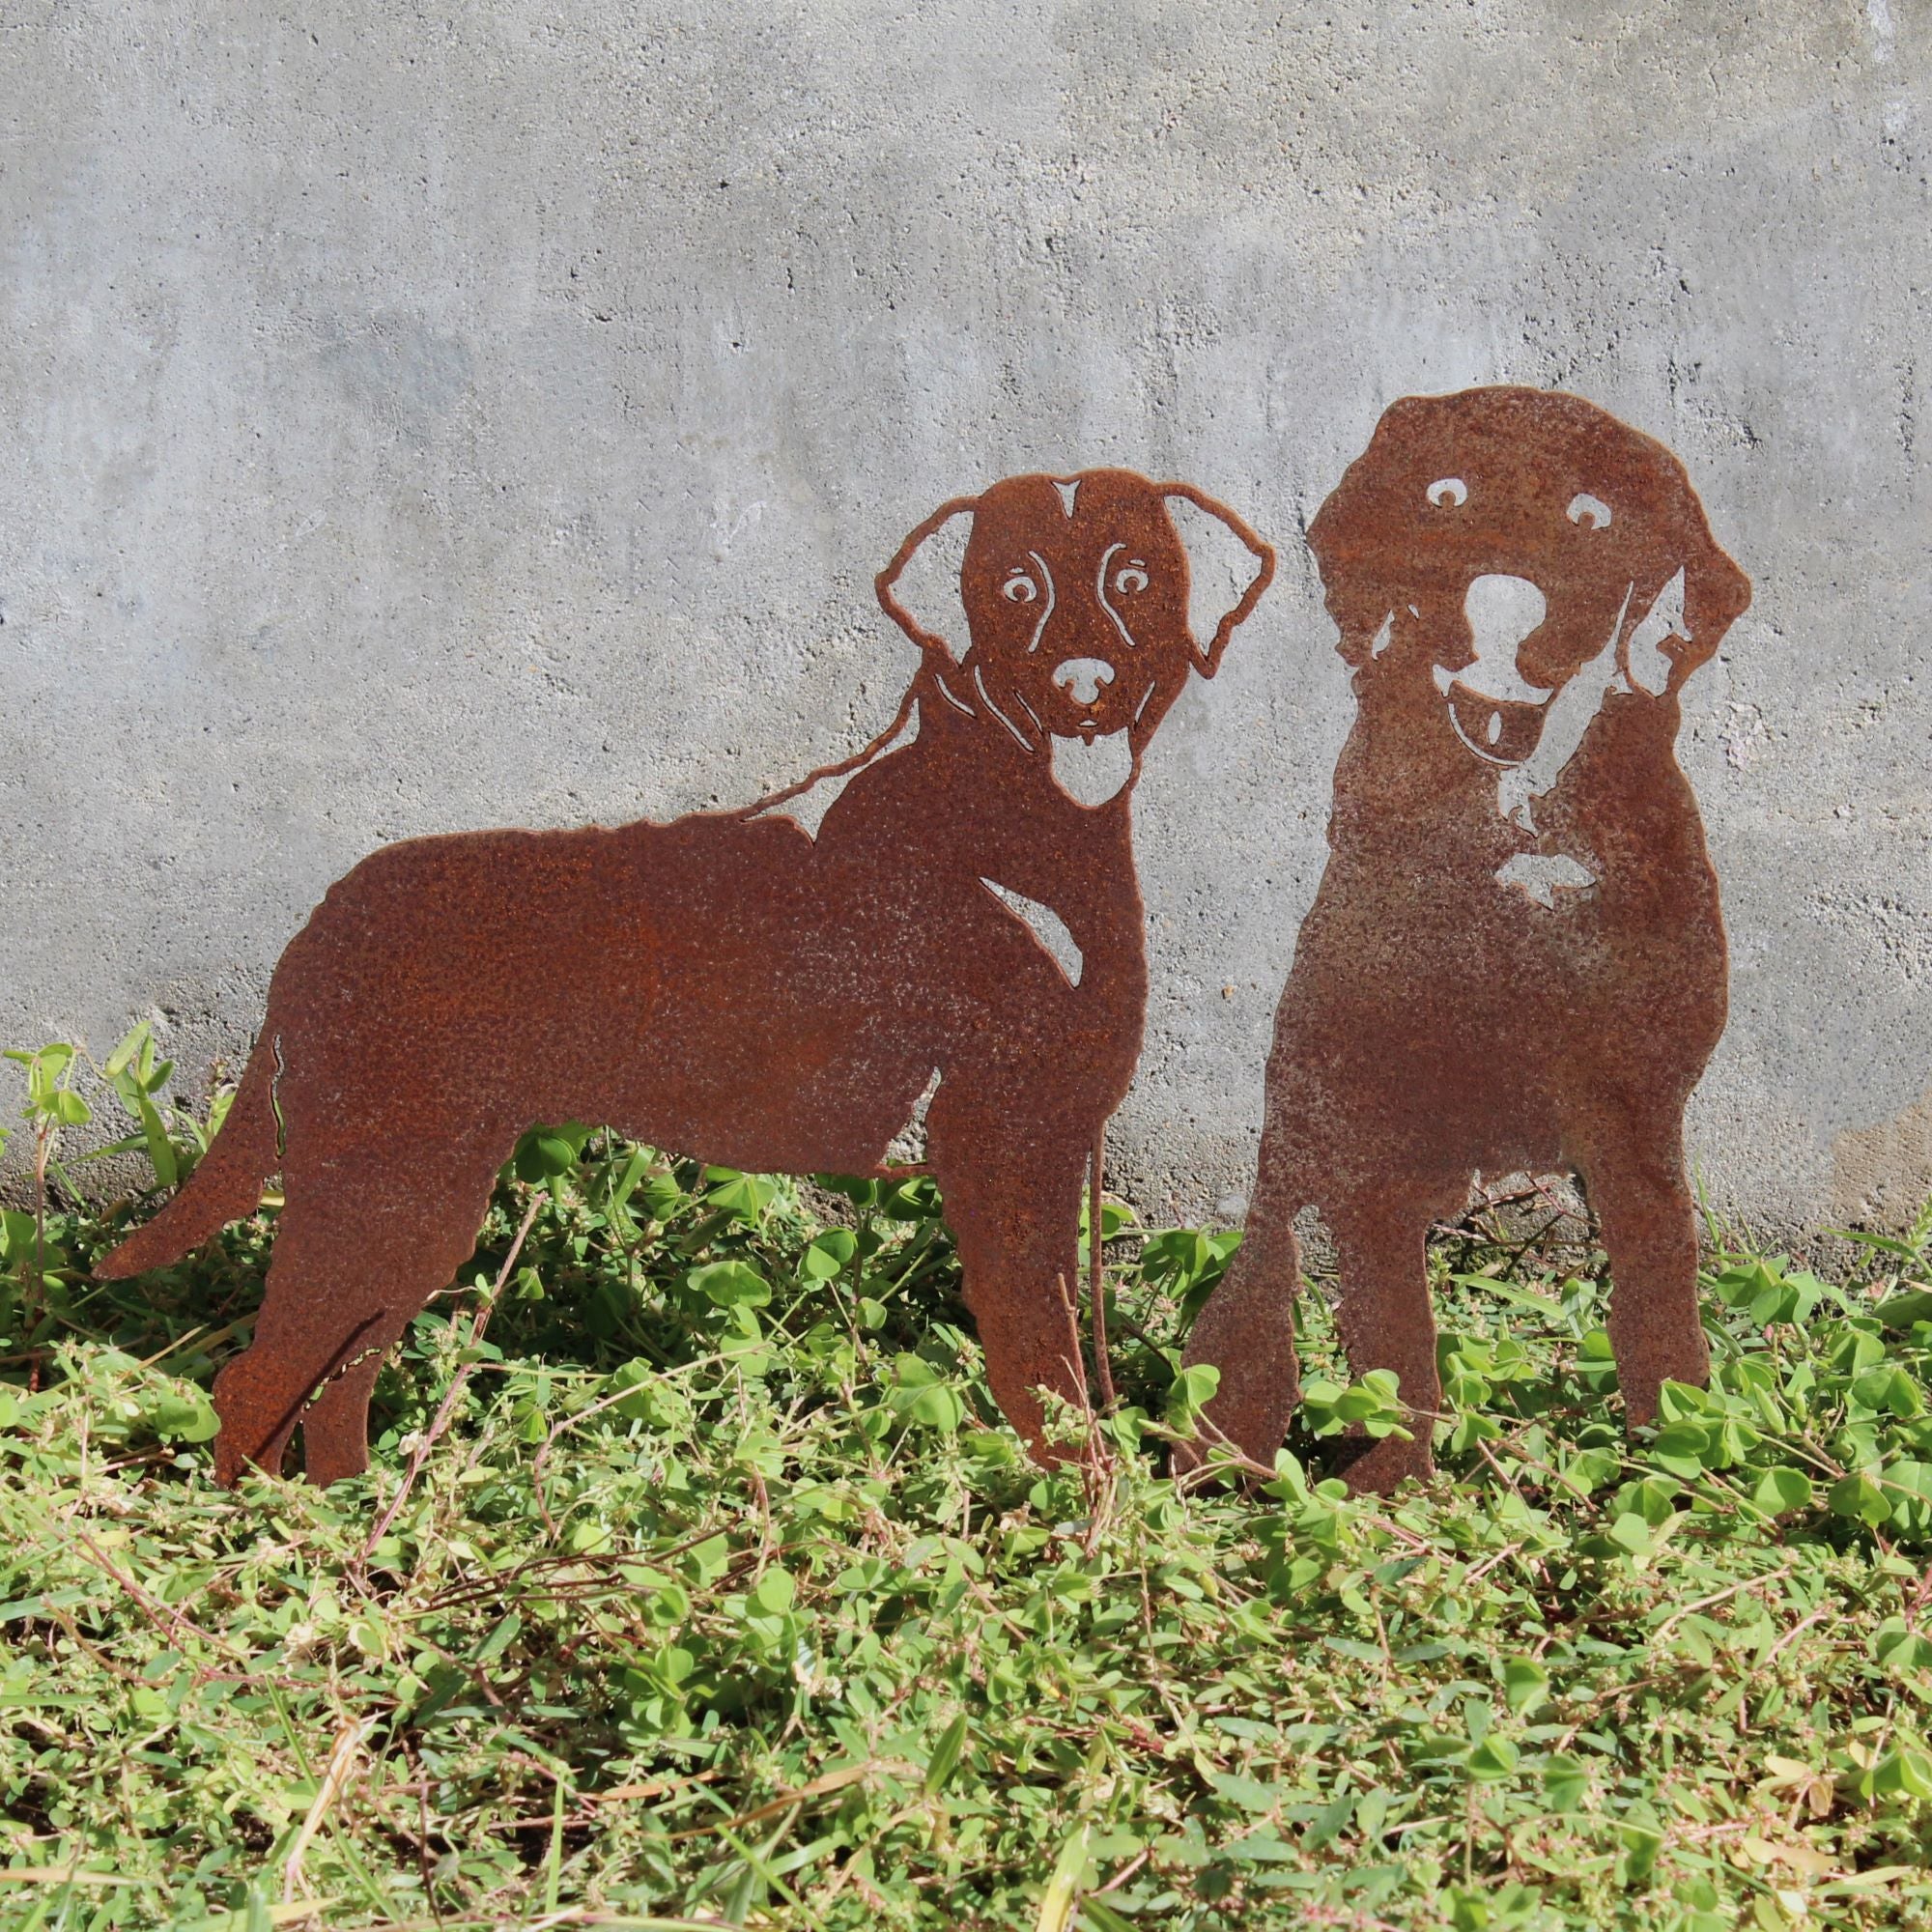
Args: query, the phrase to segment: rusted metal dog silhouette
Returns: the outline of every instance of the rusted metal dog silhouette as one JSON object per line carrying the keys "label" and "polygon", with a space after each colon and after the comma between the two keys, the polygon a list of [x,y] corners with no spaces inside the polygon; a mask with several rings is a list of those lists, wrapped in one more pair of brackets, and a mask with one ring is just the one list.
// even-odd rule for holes
{"label": "rusted metal dog silhouette", "polygon": [[1308,531],[1360,707],[1336,770],[1328,862],[1277,1014],[1259,1171],[1242,1249],[1195,1328],[1188,1354],[1222,1371],[1209,1419],[1248,1454],[1271,1462],[1298,1392],[1290,1308],[1299,1264],[1292,1217],[1308,1203],[1321,1208],[1339,1252],[1341,1334],[1352,1372],[1395,1371],[1415,1438],[1384,1437],[1345,1471],[1356,1488],[1382,1490],[1432,1467],[1429,1417],[1440,1401],[1423,1243],[1432,1220],[1462,1211],[1474,1172],[1576,1170],[1598,1215],[1615,1284],[1609,1326],[1629,1420],[1653,1418],[1663,1379],[1702,1382],[1709,1369],[1696,1294],[1696,1233],[1681,1145],[1683,1107],[1725,1024],[1726,956],[1719,895],[1692,792],[1675,758],[1680,689],[1749,602],[1749,582],[1716,543],[1682,467],[1667,449],[1577,397],[1518,388],[1490,388],[1394,403]]}
{"label": "rusted metal dog silhouette", "polygon": [[[1130,793],[1148,741],[1193,671],[1208,677],[1269,581],[1273,553],[1236,515],[1184,485],[1101,469],[1065,478],[1018,476],[945,505],[912,533],[876,583],[883,605],[923,658],[893,726],[863,753],[744,810],[560,832],[502,831],[415,839],[379,850],[333,887],[276,966],[263,1028],[224,1127],[181,1195],[96,1267],[121,1277],[169,1262],[257,1207],[264,1179],[280,1168],[286,1196],[253,1345],[216,1379],[218,1479],[278,1465],[299,1421],[306,1475],[323,1484],[365,1468],[368,1398],[383,1355],[471,1252],[499,1164],[532,1121],[592,1120],[657,1146],[753,1171],[875,1173],[937,1071],[926,1137],[998,1402],[1037,1451],[1043,1417],[1036,1387],[1076,1393],[1062,1284],[1074,1285],[1082,1172],[1137,1065],[1147,992],[1144,921],[1131,846]],[[1259,565],[1203,643],[1189,633],[1189,560],[1168,507],[1182,500],[1219,520]],[[895,586],[923,545],[961,520],[971,528],[955,585],[967,619],[963,653],[902,606]],[[1124,784],[1090,810],[1055,780],[1056,754],[1119,735],[1128,754]],[[847,781],[812,836],[776,808],[829,778]],[[1081,955],[1070,977],[1032,929],[1014,897],[1056,915]]]}

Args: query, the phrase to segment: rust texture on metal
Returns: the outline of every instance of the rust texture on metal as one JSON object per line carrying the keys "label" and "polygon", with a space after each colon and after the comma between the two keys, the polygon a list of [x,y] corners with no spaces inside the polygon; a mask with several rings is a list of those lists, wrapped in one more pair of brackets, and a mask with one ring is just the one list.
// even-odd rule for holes
{"label": "rust texture on metal", "polygon": [[1668,449],[1576,396],[1502,386],[1395,402],[1308,530],[1359,708],[1335,774],[1328,860],[1276,1017],[1260,1164],[1242,1249],[1195,1328],[1188,1355],[1221,1370],[1209,1419],[1249,1456],[1271,1463],[1298,1393],[1291,1310],[1299,1268],[1293,1216],[1319,1208],[1338,1252],[1340,1331],[1352,1373],[1394,1371],[1414,1438],[1384,1437],[1345,1471],[1355,1487],[1381,1490],[1431,1467],[1429,1418],[1440,1401],[1423,1242],[1433,1221],[1463,1210],[1473,1175],[1573,1170],[1598,1217],[1614,1282],[1609,1329],[1630,1421],[1651,1419],[1663,1379],[1703,1382],[1709,1369],[1696,1294],[1696,1234],[1682,1148],[1682,1111],[1726,1020],[1726,953],[1719,893],[1692,790],[1675,758],[1680,689],[1750,601],[1747,578],[1715,541],[1684,469]]}
{"label": "rust texture on metal", "polygon": [[[1076,1282],[1081,1179],[1140,1055],[1147,988],[1144,919],[1131,840],[1131,790],[1147,742],[1192,674],[1208,675],[1270,580],[1273,552],[1236,515],[1189,487],[1103,469],[1071,476],[1019,475],[945,505],[914,531],[878,580],[879,601],[923,653],[897,719],[867,751],[743,810],[605,829],[489,832],[412,839],[379,850],[333,886],[277,964],[260,1035],[225,1125],[182,1193],[96,1269],[119,1277],[167,1264],[256,1207],[265,1179],[279,1168],[285,1196],[254,1343],[217,1378],[217,1474],[279,1466],[298,1423],[306,1475],[324,1483],[365,1468],[368,1398],[383,1355],[471,1253],[499,1164],[532,1122],[593,1121],[663,1149],[752,1171],[875,1173],[934,1078],[926,1139],[998,1401],[1037,1450],[1041,1386],[1073,1396],[1062,1294]],[[1213,517],[1249,566],[1204,638],[1189,631],[1190,562],[1171,511],[1181,500]],[[907,603],[906,572],[928,544],[965,534],[953,640]],[[1103,802],[1081,804],[1055,774],[1086,746],[1120,749],[1124,779]],[[820,781],[843,781],[813,834],[782,807]],[[1079,956],[1069,974],[1026,919],[1027,904],[1057,919]]]}

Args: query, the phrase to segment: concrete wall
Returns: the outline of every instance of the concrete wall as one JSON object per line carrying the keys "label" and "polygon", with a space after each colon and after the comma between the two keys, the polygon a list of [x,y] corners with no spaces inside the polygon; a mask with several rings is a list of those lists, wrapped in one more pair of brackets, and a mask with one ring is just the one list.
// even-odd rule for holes
{"label": "concrete wall", "polygon": [[1250,1161],[1271,1010],[1321,866],[1328,781],[1351,702],[1298,530],[1395,395],[1504,379],[1580,390],[1680,451],[1758,600],[1688,693],[1683,753],[1707,812],[1735,948],[1732,1026],[1693,1107],[1695,1159],[1716,1200],[1771,1225],[1904,1210],[1932,1186],[1932,671],[1926,656],[1932,497],[1932,5],[1917,0],[1248,4],[617,5],[617,0],[272,7],[256,0],[9,0],[0,36],[0,1041],[80,1033],[99,1049],[151,1010],[191,1074],[248,1038],[274,956],[328,881],[375,842],[437,829],[617,819],[747,798],[853,746],[892,710],[910,657],[871,605],[869,575],[939,498],[1011,470],[1123,462],[1224,496],[1283,546],[1281,579],[1216,682],[1186,696],[1156,742],[1139,806],[1155,978],[1141,1085],[1115,1130],[1117,1175],[1156,1210],[1233,1210]]}

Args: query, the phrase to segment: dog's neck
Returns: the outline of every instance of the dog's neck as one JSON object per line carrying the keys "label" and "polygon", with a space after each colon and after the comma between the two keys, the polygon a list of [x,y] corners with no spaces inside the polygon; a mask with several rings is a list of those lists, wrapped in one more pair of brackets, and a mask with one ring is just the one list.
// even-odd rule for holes
{"label": "dog's neck", "polygon": [[987,881],[1052,909],[1086,956],[1121,960],[1142,956],[1143,910],[1133,868],[1130,785],[1099,809],[1081,806],[1055,781],[1047,753],[1024,743],[1000,720],[940,689],[935,674],[926,670],[915,688],[917,732],[856,773],[824,815],[817,842],[832,863],[840,850],[874,851],[886,841],[901,855],[912,883],[941,875]]}
{"label": "dog's neck", "polygon": [[1460,735],[1429,665],[1386,662],[1364,667],[1355,676],[1358,715],[1337,766],[1329,843],[1338,854],[1357,854],[1378,864],[1425,862],[1455,872],[1491,873],[1521,855],[1573,853],[1597,870],[1637,822],[1671,821],[1696,810],[1673,753],[1679,714],[1676,696],[1612,693],[1605,696],[1561,771],[1548,778],[1524,815],[1509,816],[1499,778],[1507,769],[1475,753]]}
{"label": "dog's neck", "polygon": [[1505,819],[1498,806],[1498,766],[1475,753],[1461,738],[1428,663],[1389,660],[1366,664],[1356,674],[1357,716],[1337,766],[1330,844],[1412,844],[1419,857],[1446,838],[1460,850],[1474,841],[1497,851],[1492,865],[1534,842],[1521,828]]}
{"label": "dog's neck", "polygon": [[990,696],[969,659],[958,667],[925,667],[915,685],[920,732],[972,743],[990,768],[1003,772],[1005,781],[1052,793],[1069,809],[1082,814],[1126,812],[1139,774],[1139,756],[1125,731],[1089,745],[1048,736],[1029,715],[1015,716]]}

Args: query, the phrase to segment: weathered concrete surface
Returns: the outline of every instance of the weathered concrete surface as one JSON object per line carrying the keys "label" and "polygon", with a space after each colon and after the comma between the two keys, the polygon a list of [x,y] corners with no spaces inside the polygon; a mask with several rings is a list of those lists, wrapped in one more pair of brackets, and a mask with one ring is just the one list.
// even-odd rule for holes
{"label": "weathered concrete surface", "polygon": [[0,1039],[79,1033],[100,1047],[151,1009],[189,1070],[246,1041],[275,955],[327,882],[376,841],[437,829],[619,818],[746,798],[856,744],[891,708],[910,660],[871,603],[869,575],[939,498],[1012,469],[1120,463],[1197,480],[1282,545],[1281,578],[1216,681],[1183,698],[1153,749],[1140,809],[1156,977],[1142,1083],[1114,1133],[1114,1174],[1156,1211],[1234,1208],[1251,1156],[1271,1012],[1322,863],[1327,786],[1350,699],[1298,530],[1394,395],[1495,380],[1574,387],[1679,450],[1758,601],[1688,693],[1685,745],[1725,887],[1734,952],[1733,1021],[1692,1110],[1696,1161],[1716,1204],[1773,1226],[1905,1211],[1932,1185],[1932,672],[1926,668],[1932,522],[1932,9],[1922,0],[1279,6],[819,4],[776,12],[574,0],[441,7],[12,2],[0,14]]}

